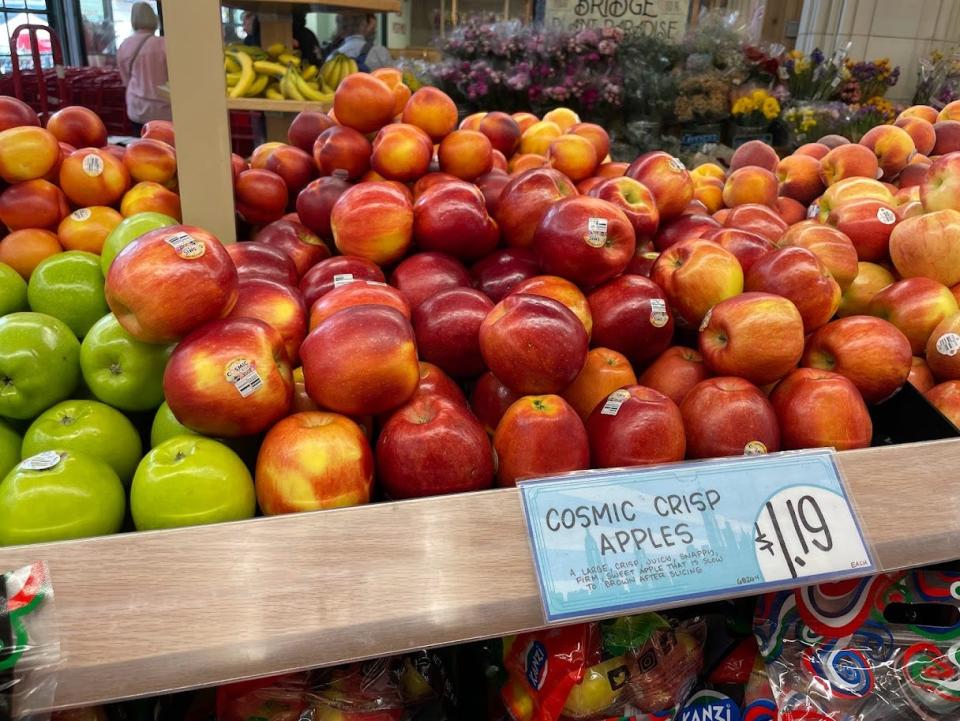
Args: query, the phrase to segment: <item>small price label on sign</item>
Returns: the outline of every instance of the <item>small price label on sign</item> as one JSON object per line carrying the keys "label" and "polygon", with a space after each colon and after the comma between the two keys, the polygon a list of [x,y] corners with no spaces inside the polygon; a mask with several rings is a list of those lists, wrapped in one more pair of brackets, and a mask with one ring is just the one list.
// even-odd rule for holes
{"label": "small price label on sign", "polygon": [[579,473],[548,479],[526,481],[519,483],[546,617],[553,622],[723,596],[733,592],[756,592],[871,574],[875,567],[830,451],[812,451],[679,464],[652,468]]}

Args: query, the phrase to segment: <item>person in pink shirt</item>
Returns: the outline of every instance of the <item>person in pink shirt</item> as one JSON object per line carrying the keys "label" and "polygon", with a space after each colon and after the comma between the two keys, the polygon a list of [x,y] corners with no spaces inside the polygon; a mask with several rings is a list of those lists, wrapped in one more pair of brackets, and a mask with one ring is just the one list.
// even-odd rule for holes
{"label": "person in pink shirt", "polygon": [[117,65],[126,87],[126,97],[127,113],[138,135],[141,126],[148,121],[160,119],[172,120],[170,102],[158,88],[168,81],[166,61],[165,39],[155,35],[158,25],[158,18],[152,7],[145,2],[134,2],[131,11],[131,23],[135,32],[120,45],[117,52]]}

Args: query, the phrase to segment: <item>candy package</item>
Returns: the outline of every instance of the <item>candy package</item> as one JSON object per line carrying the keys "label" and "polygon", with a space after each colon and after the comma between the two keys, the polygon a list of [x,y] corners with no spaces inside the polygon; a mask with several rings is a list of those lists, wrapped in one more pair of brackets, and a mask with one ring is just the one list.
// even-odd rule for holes
{"label": "candy package", "polygon": [[599,623],[591,623],[522,634],[505,644],[505,666],[508,677],[501,692],[505,707],[513,721],[597,721],[625,716],[656,719],[672,719],[674,708],[685,699],[695,684],[703,662],[703,624],[697,618],[673,624],[660,614],[643,614]]}
{"label": "candy package", "polygon": [[56,686],[56,672],[60,657],[59,636],[56,620],[53,591],[46,565],[39,562],[9,573],[0,574],[0,721],[33,721],[49,718],[47,710],[53,703]]}
{"label": "candy package", "polygon": [[454,689],[448,674],[448,664],[444,659],[445,650],[419,652],[400,656],[386,657],[309,672],[284,675],[225,685],[217,689],[217,721],[415,721],[444,718],[442,706],[455,707]]}
{"label": "candy package", "polygon": [[946,569],[926,569],[822,585],[764,596],[759,600],[754,629],[782,719],[789,721],[905,721],[910,718],[931,721],[960,721],[960,572]]}

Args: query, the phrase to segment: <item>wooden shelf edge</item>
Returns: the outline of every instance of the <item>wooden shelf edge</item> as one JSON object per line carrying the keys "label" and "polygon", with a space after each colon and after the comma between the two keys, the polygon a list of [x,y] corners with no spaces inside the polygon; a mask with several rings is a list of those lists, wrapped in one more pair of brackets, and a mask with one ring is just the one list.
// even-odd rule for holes
{"label": "wooden shelf edge", "polygon": [[309,101],[283,100],[274,100],[263,98],[228,98],[226,102],[228,110],[247,111],[281,112],[286,113],[298,113],[305,110],[309,110],[326,112],[332,107],[332,103],[324,103]]}
{"label": "wooden shelf edge", "polygon": [[[0,549],[0,569],[13,569],[39,559],[48,561],[54,586],[63,655],[55,705],[64,708],[155,694],[500,635],[544,626],[518,492],[511,489],[278,517],[163,532],[128,534],[79,541]],[[838,462],[881,570],[887,571],[956,559],[960,545],[960,477],[944,470],[960,467],[960,439],[838,453]]]}

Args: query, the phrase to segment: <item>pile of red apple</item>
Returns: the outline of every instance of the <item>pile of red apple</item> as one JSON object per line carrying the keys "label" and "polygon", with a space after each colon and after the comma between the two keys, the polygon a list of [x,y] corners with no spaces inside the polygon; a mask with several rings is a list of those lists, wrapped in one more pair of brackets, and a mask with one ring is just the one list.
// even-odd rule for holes
{"label": "pile of red apple", "polygon": [[106,235],[125,218],[143,212],[156,212],[180,219],[180,201],[177,192],[177,168],[171,123],[159,120],[145,125],[142,137],[128,146],[108,145],[107,129],[97,114],[82,106],[68,106],[52,114],[43,128],[36,113],[24,102],[8,96],[0,96],[0,222],[7,231],[0,242],[0,260],[28,280],[35,267],[45,258],[65,250],[100,254]]}
{"label": "pile of red apple", "polygon": [[[396,499],[482,489],[562,472],[814,447],[861,448],[872,441],[869,405],[883,401],[911,381],[949,418],[960,424],[960,145],[960,108],[908,108],[894,125],[876,127],[857,145],[833,135],[782,159],[768,146],[753,141],[736,150],[729,171],[711,163],[689,171],[667,152],[648,152],[629,164],[610,161],[607,132],[562,108],[540,119],[529,114],[481,113],[459,122],[455,103],[435,88],[421,88],[408,99],[377,77],[358,72],[339,86],[332,113],[302,112],[290,125],[289,144],[267,143],[247,161],[234,157],[237,210],[252,239],[225,246],[199,227],[177,226],[153,229],[124,247],[108,270],[105,299],[122,328],[138,343],[173,345],[163,378],[165,437],[187,431],[218,439],[256,439],[259,450],[249,490],[227,518],[251,515],[253,492],[265,515],[360,504],[380,496]],[[147,528],[204,522],[209,512],[173,514]],[[196,481],[210,507],[231,500],[199,473]],[[147,472],[141,497],[163,497],[163,474]],[[146,513],[138,493],[135,476],[132,503],[135,520]]]}

